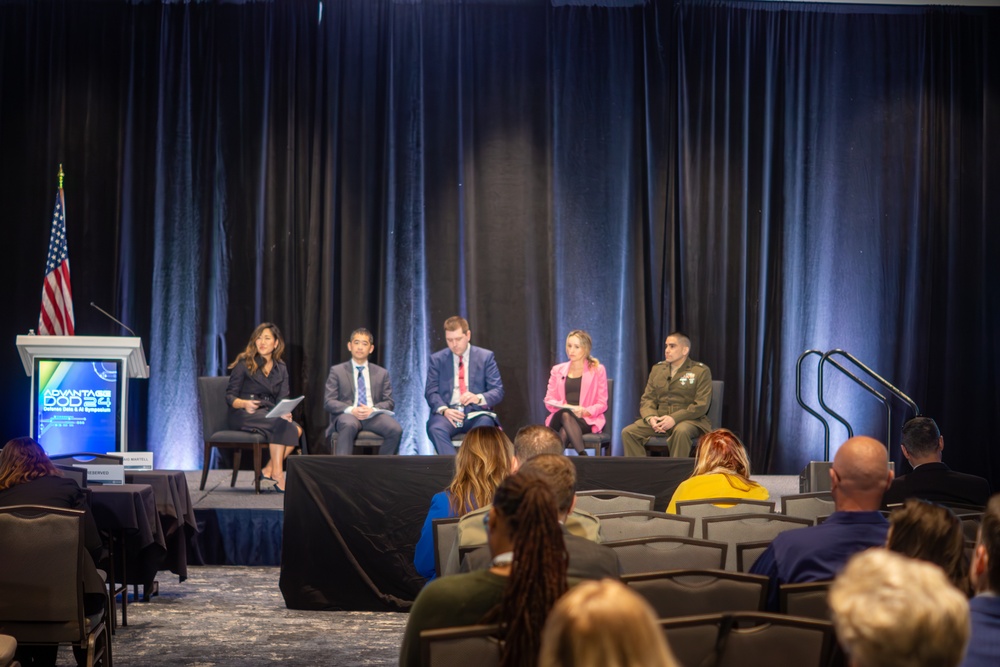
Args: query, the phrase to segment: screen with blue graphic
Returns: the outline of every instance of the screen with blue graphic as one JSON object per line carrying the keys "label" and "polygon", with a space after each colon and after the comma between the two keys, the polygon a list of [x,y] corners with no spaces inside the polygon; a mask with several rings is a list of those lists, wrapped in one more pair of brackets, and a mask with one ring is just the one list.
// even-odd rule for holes
{"label": "screen with blue graphic", "polygon": [[120,436],[121,362],[116,360],[45,359],[36,358],[33,379],[34,408],[32,418],[35,437],[49,456],[80,452],[103,452],[120,451]]}

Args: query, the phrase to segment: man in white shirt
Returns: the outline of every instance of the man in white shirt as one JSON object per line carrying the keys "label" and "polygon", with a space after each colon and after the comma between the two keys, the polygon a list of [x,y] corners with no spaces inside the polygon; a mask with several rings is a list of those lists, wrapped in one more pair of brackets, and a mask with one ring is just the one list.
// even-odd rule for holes
{"label": "man in white shirt", "polygon": [[385,455],[397,453],[403,429],[390,413],[394,407],[391,383],[388,372],[384,368],[369,362],[368,358],[374,349],[374,337],[367,329],[359,328],[353,332],[347,346],[351,354],[349,361],[331,367],[325,389],[325,409],[331,415],[327,435],[328,440],[335,432],[337,436],[335,455],[352,455],[357,434],[361,429],[381,436],[384,440],[378,454]]}

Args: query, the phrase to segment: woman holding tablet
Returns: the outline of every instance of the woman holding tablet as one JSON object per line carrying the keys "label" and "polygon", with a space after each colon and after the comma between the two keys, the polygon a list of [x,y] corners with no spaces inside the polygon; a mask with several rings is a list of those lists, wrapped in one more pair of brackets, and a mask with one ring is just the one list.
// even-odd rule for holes
{"label": "woman holding tablet", "polygon": [[226,397],[229,407],[229,425],[233,429],[260,433],[268,439],[270,460],[263,469],[262,476],[276,482],[276,488],[283,493],[285,486],[284,461],[297,445],[302,429],[292,421],[290,414],[280,418],[266,418],[267,412],[281,400],[289,396],[289,378],[287,368],[281,358],[284,351],[284,344],[280,331],[273,323],[264,322],[255,329],[246,347],[229,366],[231,372]]}

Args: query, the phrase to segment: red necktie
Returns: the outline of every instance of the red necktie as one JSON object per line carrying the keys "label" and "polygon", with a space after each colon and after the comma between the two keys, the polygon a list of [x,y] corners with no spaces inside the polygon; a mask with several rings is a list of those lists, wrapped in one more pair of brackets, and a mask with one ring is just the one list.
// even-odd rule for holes
{"label": "red necktie", "polygon": [[458,364],[458,385],[460,394],[466,393],[467,389],[465,378],[464,366],[462,357],[459,357]]}

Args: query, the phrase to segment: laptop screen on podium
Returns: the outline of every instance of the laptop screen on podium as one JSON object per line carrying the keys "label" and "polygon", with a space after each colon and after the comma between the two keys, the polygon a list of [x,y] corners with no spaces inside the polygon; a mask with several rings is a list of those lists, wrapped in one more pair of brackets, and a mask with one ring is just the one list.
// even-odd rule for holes
{"label": "laptop screen on podium", "polygon": [[123,370],[121,360],[36,358],[32,382],[32,434],[49,456],[82,452],[106,452],[121,451],[121,406]]}

